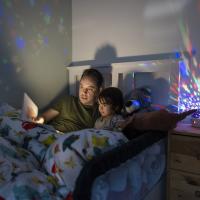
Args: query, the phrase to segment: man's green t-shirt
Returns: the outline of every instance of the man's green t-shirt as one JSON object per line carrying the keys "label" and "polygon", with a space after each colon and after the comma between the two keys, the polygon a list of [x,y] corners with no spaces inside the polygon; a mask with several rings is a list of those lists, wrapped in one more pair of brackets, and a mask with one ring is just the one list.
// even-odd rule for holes
{"label": "man's green t-shirt", "polygon": [[98,113],[98,107],[97,105],[91,106],[86,106],[81,103],[78,98],[79,97],[70,96],[66,96],[62,98],[57,102],[57,103],[52,106],[52,108],[58,111],[59,115],[48,124],[50,124],[54,126],[54,128],[62,132],[68,132],[75,131],[87,128],[91,128],[94,127],[94,124],[99,114]]}

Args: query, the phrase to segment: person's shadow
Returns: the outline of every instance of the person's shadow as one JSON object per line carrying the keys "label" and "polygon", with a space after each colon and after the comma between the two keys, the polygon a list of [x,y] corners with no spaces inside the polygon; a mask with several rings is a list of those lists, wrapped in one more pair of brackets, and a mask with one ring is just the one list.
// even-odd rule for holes
{"label": "person's shadow", "polygon": [[[107,68],[106,72],[107,70],[106,74],[103,74],[105,79],[105,81],[104,86],[106,87],[111,86],[111,80],[112,70],[111,63],[117,58],[117,54],[115,49],[116,48],[111,45],[107,44],[97,49],[96,53],[95,54],[94,60],[88,60],[76,62],[74,62],[69,65],[70,67],[77,66],[89,65],[93,68],[98,68],[105,67]],[[55,98],[50,101],[48,105],[43,108],[42,111],[46,110],[46,109],[51,107],[51,105],[55,103],[58,99],[64,95],[69,94],[69,88],[71,87],[75,87],[76,89],[76,96],[78,93],[78,88],[79,82],[77,79],[77,82],[75,86],[73,85],[66,85],[58,94]],[[67,72],[67,82],[69,79],[69,72]]]}
{"label": "person's shadow", "polygon": [[93,67],[97,67],[98,70],[98,67],[106,67],[106,73],[103,73],[104,79],[104,87],[108,87],[112,85],[112,68],[111,64],[115,61],[117,57],[117,53],[115,47],[111,45],[107,44],[103,46],[99,48],[98,48],[95,54],[94,63],[90,65]]}
{"label": "person's shadow", "polygon": [[[168,81],[163,78],[154,78],[153,73],[143,73],[145,72],[138,73],[134,73],[137,74],[133,76],[133,70],[124,77],[119,77],[118,87],[122,90],[124,94],[125,100],[131,98],[132,92],[135,87],[142,87],[146,86],[150,88],[152,93],[152,101],[158,104],[167,105],[168,103],[170,92],[170,85]],[[111,86],[112,82],[111,83],[112,71],[112,63],[128,62],[139,61],[144,61],[160,59],[160,60],[168,58],[174,58],[174,53],[153,54],[136,56],[118,57],[116,48],[110,44],[105,44],[97,49],[96,54],[95,52],[94,60],[87,60],[70,63],[72,67],[75,66],[90,65],[90,66],[98,69],[100,67],[106,67],[111,70],[106,72],[108,74],[104,74],[105,80],[105,87]]]}

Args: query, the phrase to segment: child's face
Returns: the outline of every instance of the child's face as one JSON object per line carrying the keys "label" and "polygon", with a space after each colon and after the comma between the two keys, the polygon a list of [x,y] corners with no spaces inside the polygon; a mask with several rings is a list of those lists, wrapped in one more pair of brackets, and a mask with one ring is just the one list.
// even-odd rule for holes
{"label": "child's face", "polygon": [[96,100],[99,93],[99,90],[96,84],[92,79],[88,77],[83,77],[85,78],[81,79],[79,89],[79,98],[81,103],[85,105],[95,105],[93,104],[97,101]]}
{"label": "child's face", "polygon": [[99,111],[102,117],[107,117],[113,114],[114,114],[114,112],[111,105],[110,104],[106,104],[106,103],[102,101],[98,101],[99,107]]}

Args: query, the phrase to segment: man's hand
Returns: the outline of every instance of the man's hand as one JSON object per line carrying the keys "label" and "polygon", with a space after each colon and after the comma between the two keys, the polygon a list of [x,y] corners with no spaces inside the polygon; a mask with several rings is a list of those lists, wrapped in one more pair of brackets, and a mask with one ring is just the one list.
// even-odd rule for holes
{"label": "man's hand", "polygon": [[40,117],[42,116],[35,118],[34,117],[33,122],[40,124],[44,124],[45,120],[44,121],[44,117]]}

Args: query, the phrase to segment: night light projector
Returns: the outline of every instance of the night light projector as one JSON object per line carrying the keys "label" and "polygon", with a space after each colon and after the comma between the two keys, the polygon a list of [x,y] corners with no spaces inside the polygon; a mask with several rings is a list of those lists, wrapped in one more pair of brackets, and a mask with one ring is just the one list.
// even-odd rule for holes
{"label": "night light projector", "polygon": [[193,115],[192,113],[191,123],[193,127],[200,128],[200,110],[197,110]]}

